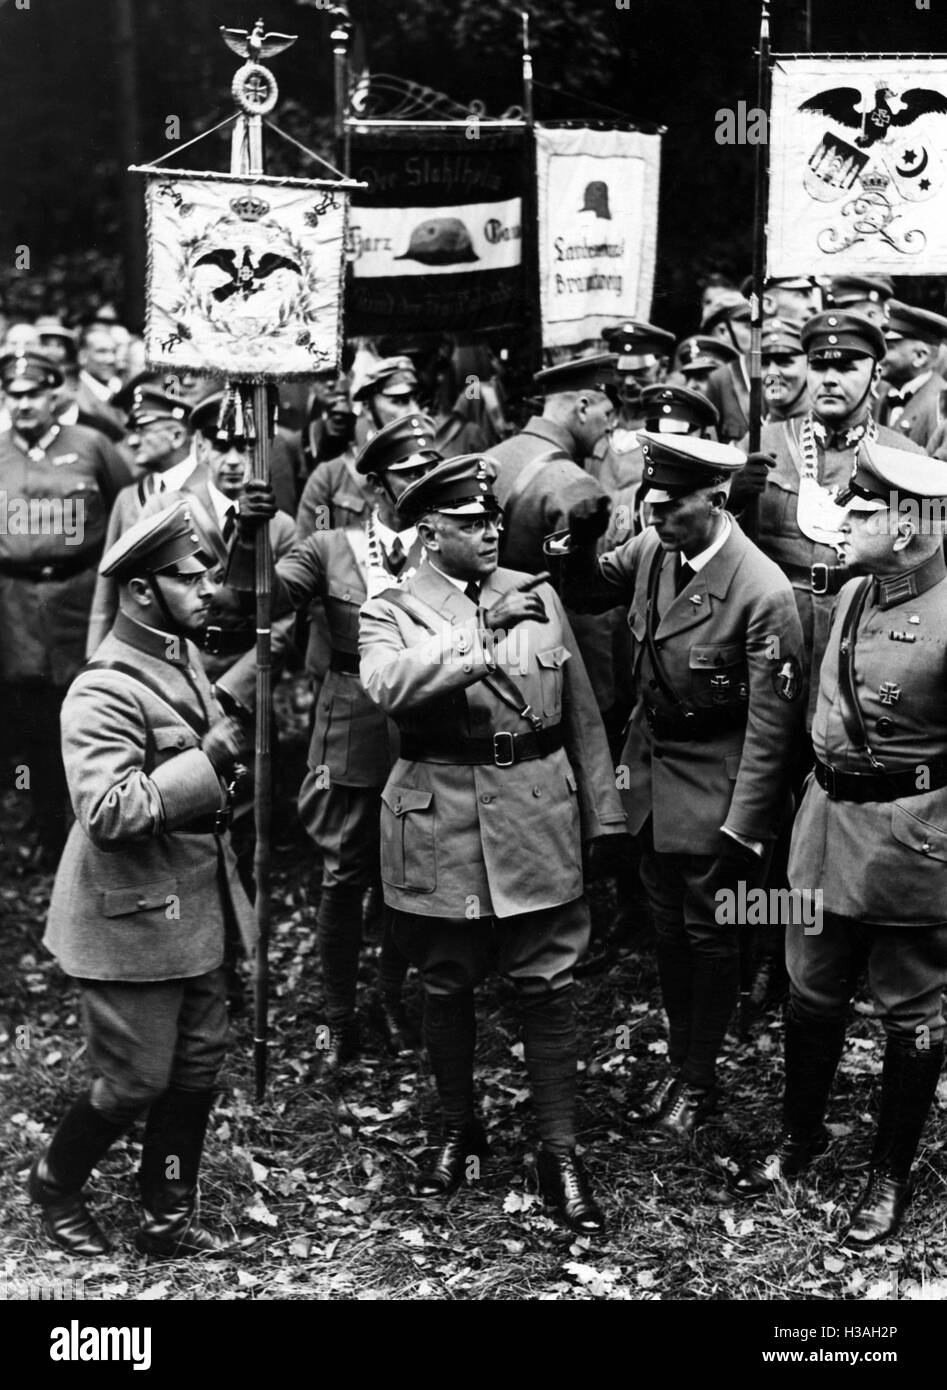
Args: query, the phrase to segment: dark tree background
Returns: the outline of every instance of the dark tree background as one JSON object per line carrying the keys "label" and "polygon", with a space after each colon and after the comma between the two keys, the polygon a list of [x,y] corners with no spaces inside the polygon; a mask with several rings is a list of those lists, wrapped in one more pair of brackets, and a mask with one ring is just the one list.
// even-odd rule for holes
{"label": "dark tree background", "polygon": [[[755,48],[759,19],[758,0],[630,0],[628,9],[600,0],[352,0],[351,11],[372,72],[389,71],[445,91],[460,102],[480,97],[494,115],[520,100],[519,11],[525,3],[531,11],[537,118],[652,121],[665,125],[658,274],[652,318],[680,331],[694,327],[697,278],[715,269],[740,277],[749,271],[752,204],[753,147],[717,145],[715,112],[743,100],[755,105]],[[121,275],[123,178],[120,132],[129,115],[121,102],[115,25],[119,0],[0,0],[0,209],[0,290],[12,314],[61,309],[74,316],[103,297],[131,307]],[[249,28],[261,12],[267,28],[299,33],[297,45],[273,62],[283,95],[277,123],[327,155],[332,153],[332,17],[313,0],[129,0],[137,71],[138,159],[151,161],[174,147],[166,138],[168,116],[180,117],[181,143],[230,114],[229,84],[237,61],[219,38],[218,25]],[[943,51],[947,46],[947,20],[941,0],[920,11],[913,0],[809,0],[811,39],[814,50]],[[800,50],[806,42],[805,0],[773,0],[773,47]],[[228,142],[216,136],[183,157],[193,167],[227,167]],[[307,172],[301,156],[281,149],[278,166],[286,172]],[[29,246],[31,270],[14,270],[14,249]],[[918,296],[931,303],[936,288],[928,284]],[[277,152],[270,141],[267,158],[275,168]]]}

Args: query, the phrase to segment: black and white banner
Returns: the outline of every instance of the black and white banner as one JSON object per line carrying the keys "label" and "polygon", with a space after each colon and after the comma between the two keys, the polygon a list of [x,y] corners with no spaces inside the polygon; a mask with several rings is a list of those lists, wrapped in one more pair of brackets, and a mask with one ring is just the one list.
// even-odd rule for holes
{"label": "black and white banner", "polygon": [[348,253],[351,269],[347,298],[346,332],[353,336],[386,332],[477,331],[517,324],[523,316],[522,237],[522,189],[525,165],[522,138],[478,132],[477,140],[440,134],[430,137],[352,137],[352,176],[368,184],[367,191],[355,194],[349,214]]}

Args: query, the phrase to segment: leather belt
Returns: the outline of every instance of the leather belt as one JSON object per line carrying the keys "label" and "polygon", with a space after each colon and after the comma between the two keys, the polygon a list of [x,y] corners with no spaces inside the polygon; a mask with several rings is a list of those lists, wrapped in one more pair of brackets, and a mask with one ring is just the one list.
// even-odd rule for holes
{"label": "leather belt", "polygon": [[214,813],[199,817],[177,828],[174,833],[223,835],[229,830],[233,819],[233,807],[229,805]]}
{"label": "leather belt", "polygon": [[400,756],[409,761],[437,763],[460,766],[493,765],[500,768],[509,767],[523,761],[541,759],[561,749],[563,745],[562,726],[558,724],[535,731],[518,734],[502,730],[489,737],[459,738],[439,741],[428,736],[401,733]]}
{"label": "leather belt", "polygon": [[64,580],[95,567],[101,554],[101,547],[92,553],[88,551],[72,560],[46,564],[22,564],[6,559],[0,559],[0,573],[16,578],[37,582],[56,582]]}
{"label": "leather belt", "polygon": [[881,773],[862,774],[843,771],[816,759],[815,766],[815,778],[831,800],[846,801],[855,803],[884,802],[919,795],[921,791],[934,790],[947,786],[947,756],[923,761],[923,767],[927,775],[923,789],[918,788],[918,766]]}
{"label": "leather belt", "polygon": [[748,708],[746,704],[724,707],[699,709],[688,715],[666,713],[653,707],[645,706],[645,716],[650,729],[656,738],[675,741],[692,741],[709,735],[744,726],[747,720]]}
{"label": "leather belt", "polygon": [[218,625],[209,625],[205,628],[201,644],[202,650],[211,655],[228,655],[247,652],[255,645],[255,631],[247,628],[223,628]]}
{"label": "leather belt", "polygon": [[330,669],[335,672],[339,672],[358,676],[360,667],[358,654],[344,651],[333,648],[330,659]]}

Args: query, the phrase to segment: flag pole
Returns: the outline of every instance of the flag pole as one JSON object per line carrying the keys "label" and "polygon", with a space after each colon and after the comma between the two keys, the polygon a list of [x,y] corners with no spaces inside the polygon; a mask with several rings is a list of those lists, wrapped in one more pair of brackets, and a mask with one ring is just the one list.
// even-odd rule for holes
{"label": "flag pole", "polygon": [[[254,962],[254,1063],[256,1103],[262,1103],[266,1090],[268,1051],[268,1024],[272,786],[272,676],[271,631],[273,566],[269,528],[261,525],[255,532],[256,670],[255,731],[254,751],[255,911],[258,938]],[[238,110],[231,151],[231,172],[251,176],[264,174],[262,116],[276,104],[277,90],[275,80],[260,60],[266,53],[290,46],[296,36],[279,35],[279,48],[269,44],[260,20],[242,45],[233,43],[233,31],[223,31],[227,44],[250,59],[234,78],[233,91]],[[237,386],[251,458],[251,476],[256,480],[270,482],[269,448],[273,427],[266,384],[241,384]]]}
{"label": "flag pole", "polygon": [[[762,415],[762,382],[761,345],[763,314],[763,298],[766,270],[767,240],[768,155],[770,87],[770,41],[768,0],[762,1],[757,74],[757,109],[767,113],[767,140],[756,145],[755,156],[755,181],[751,316],[749,427],[749,452],[759,451]],[[745,510],[742,523],[751,538],[755,537],[757,522],[756,503]]]}
{"label": "flag pole", "polygon": [[[769,114],[770,92],[770,44],[768,0],[763,0],[759,36],[757,79],[757,109],[766,112],[766,142],[757,144],[755,154],[755,182],[751,317],[749,426],[749,452],[757,452],[760,447],[762,415],[762,378],[761,349],[764,281],[766,272]],[[740,1035],[745,1038],[749,1035],[750,1007],[754,968],[753,929],[743,926],[740,932],[740,985],[738,1010]],[[758,506],[755,498],[745,508],[741,516],[741,526],[750,539],[755,540],[758,526]]]}

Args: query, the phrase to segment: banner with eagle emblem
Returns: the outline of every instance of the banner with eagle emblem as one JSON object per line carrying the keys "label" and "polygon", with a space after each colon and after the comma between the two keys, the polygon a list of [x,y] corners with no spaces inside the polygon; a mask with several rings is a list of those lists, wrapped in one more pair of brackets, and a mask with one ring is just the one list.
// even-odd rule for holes
{"label": "banner with eagle emblem", "polygon": [[868,272],[910,275],[947,274],[947,60],[927,58],[876,59],[865,57],[783,60],[774,65],[770,125],[770,185],[767,270],[775,276]]}
{"label": "banner with eagle emblem", "polygon": [[305,376],[336,369],[339,354],[344,253],[345,194],[322,181],[156,170],[147,174],[148,258],[146,353],[149,367],[220,374],[234,380],[259,382]]}

